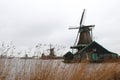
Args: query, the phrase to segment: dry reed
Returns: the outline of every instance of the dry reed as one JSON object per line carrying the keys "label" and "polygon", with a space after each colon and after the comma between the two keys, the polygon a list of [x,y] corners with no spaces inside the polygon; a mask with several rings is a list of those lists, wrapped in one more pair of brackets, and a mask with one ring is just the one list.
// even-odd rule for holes
{"label": "dry reed", "polygon": [[65,64],[60,60],[37,60],[31,59],[31,60],[13,59],[0,59],[0,80],[120,80],[120,64],[118,63],[91,63],[77,63]]}

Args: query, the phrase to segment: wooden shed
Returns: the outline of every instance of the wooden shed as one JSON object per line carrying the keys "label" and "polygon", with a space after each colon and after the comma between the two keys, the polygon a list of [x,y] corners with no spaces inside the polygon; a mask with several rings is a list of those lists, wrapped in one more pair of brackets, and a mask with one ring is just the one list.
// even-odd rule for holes
{"label": "wooden shed", "polygon": [[68,61],[73,60],[74,56],[73,53],[71,53],[70,51],[66,53],[63,57],[65,61]]}
{"label": "wooden shed", "polygon": [[[94,41],[92,42],[83,48],[81,51],[74,54],[74,60],[80,61],[85,60],[91,62],[101,62],[107,59],[111,59],[118,58],[118,54],[114,53],[113,53],[109,51],[99,44],[96,42]],[[75,46],[78,47],[80,46]]]}

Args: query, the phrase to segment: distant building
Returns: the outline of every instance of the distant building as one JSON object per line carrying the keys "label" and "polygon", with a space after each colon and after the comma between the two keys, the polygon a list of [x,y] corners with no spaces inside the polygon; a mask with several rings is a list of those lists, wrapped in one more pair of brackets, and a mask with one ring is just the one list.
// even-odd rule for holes
{"label": "distant building", "polygon": [[73,59],[74,57],[74,56],[70,51],[68,52],[63,56],[64,58],[64,60],[68,61]]}
{"label": "distant building", "polygon": [[43,52],[41,58],[44,59],[55,59],[56,57],[54,50],[54,47],[53,49],[51,43],[50,45],[50,49],[47,49],[50,51],[49,55],[45,55]]}
{"label": "distant building", "polygon": [[48,49],[49,51],[49,55],[45,55],[45,53],[42,53],[41,59],[63,59],[63,57],[61,56],[56,56],[55,53],[55,48],[52,48],[52,45],[50,43],[50,49]]}

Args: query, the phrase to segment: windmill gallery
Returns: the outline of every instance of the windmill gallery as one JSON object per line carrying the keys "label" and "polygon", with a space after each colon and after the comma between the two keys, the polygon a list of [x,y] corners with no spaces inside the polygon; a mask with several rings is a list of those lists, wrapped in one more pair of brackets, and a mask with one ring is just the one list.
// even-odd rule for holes
{"label": "windmill gallery", "polygon": [[84,61],[91,62],[102,62],[106,60],[114,60],[118,59],[119,55],[118,57],[118,54],[111,52],[103,47],[95,41],[93,41],[93,39],[92,28],[96,26],[94,25],[85,25],[81,24],[83,23],[84,13],[85,15],[85,9],[84,9],[82,14],[80,22],[80,26],[79,27],[71,28],[68,29],[78,29],[78,32],[74,45],[70,47],[72,50],[76,50],[76,52],[75,53],[71,52],[70,51],[65,54],[64,57],[64,62],[80,62]]}

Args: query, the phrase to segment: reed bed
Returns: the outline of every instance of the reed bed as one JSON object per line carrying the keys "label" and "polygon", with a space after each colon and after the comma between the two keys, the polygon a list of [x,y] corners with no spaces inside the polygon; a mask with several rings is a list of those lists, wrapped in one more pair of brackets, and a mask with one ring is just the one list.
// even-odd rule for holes
{"label": "reed bed", "polygon": [[26,59],[21,59],[15,58],[17,59],[0,59],[0,80],[120,80],[120,64],[119,62],[113,63],[76,63],[66,64],[61,61],[63,60],[44,60]]}

